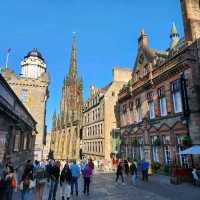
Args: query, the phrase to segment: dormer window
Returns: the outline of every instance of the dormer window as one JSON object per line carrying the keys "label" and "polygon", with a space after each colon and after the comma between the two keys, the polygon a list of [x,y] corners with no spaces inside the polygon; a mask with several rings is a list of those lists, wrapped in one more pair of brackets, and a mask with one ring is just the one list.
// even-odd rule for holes
{"label": "dormer window", "polygon": [[147,65],[143,67],[143,74],[141,75],[146,76],[148,72],[148,66]]}

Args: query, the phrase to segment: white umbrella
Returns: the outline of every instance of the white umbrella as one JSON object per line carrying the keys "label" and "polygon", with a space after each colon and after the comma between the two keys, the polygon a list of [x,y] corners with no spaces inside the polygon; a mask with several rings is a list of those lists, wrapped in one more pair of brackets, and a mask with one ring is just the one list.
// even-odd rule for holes
{"label": "white umbrella", "polygon": [[199,154],[200,156],[200,145],[195,145],[189,148],[179,152],[180,155],[184,155],[188,154],[193,155],[198,155]]}

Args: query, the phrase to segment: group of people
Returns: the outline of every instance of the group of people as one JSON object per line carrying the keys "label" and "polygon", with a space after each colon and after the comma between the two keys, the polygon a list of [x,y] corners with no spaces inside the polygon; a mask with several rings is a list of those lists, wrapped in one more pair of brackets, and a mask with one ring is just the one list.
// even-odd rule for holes
{"label": "group of people", "polygon": [[84,182],[84,191],[83,189],[84,194],[90,195],[89,194],[89,189],[91,178],[92,172],[94,168],[94,164],[91,158],[88,162],[80,163],[80,165],[77,164],[75,160],[71,163],[70,164],[67,160],[62,170],[59,161],[50,161],[46,168],[47,170],[48,176],[48,180],[50,184],[50,188],[49,193],[48,200],[54,200],[56,199],[56,195],[59,182],[60,182],[62,200],[69,200],[70,196],[74,194],[74,188],[76,196],[78,196],[78,181],[81,175],[82,174]]}
{"label": "group of people", "polygon": [[[134,160],[131,162],[127,161],[129,160],[125,160],[123,161],[119,161],[116,172],[116,181],[117,183],[120,176],[123,184],[124,184],[124,178],[123,174],[125,173],[127,176],[131,175],[132,183],[134,185],[136,185],[136,181],[138,169],[138,164],[136,160]],[[149,163],[147,161],[143,160],[142,160],[140,164],[140,166],[142,174],[142,180],[144,181],[148,181],[148,177]]]}
{"label": "group of people", "polygon": [[71,195],[75,193],[78,197],[78,181],[81,175],[82,175],[84,182],[84,194],[89,195],[89,188],[91,180],[92,173],[94,168],[94,164],[91,158],[87,161],[83,162],[78,165],[75,160],[69,163],[67,159],[63,167],[61,162],[52,160],[46,163],[37,161],[32,162],[31,160],[26,161],[20,176],[15,170],[11,162],[5,164],[5,167],[0,163],[0,199],[5,200],[13,200],[13,192],[19,189],[21,192],[21,200],[30,200],[30,191],[34,190],[37,200],[42,200],[45,184],[48,183],[49,189],[48,200],[55,200],[58,187],[59,183],[60,184],[62,200],[69,200]]}
{"label": "group of people", "polygon": [[[45,172],[44,166],[43,168],[37,160],[33,163],[29,160],[28,160],[21,171],[18,168],[18,172],[16,174],[16,169],[14,169],[13,165],[10,161],[4,164],[0,163],[0,196],[2,200],[12,200],[13,198],[13,192],[18,190],[18,188],[21,192],[21,199],[24,200],[29,200],[30,194],[31,189],[34,188],[36,189],[37,198],[38,200],[42,200],[41,189],[43,189],[45,184],[44,180],[43,183],[38,175],[41,170]],[[42,176],[45,178],[45,175]]]}

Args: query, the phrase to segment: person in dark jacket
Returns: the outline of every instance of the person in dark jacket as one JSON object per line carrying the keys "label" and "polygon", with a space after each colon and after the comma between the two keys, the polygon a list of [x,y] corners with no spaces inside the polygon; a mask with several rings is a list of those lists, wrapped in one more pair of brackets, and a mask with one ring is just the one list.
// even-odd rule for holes
{"label": "person in dark jacket", "polygon": [[60,183],[62,194],[62,200],[65,200],[65,196],[67,199],[68,200],[70,199],[71,187],[71,183],[72,175],[68,164],[65,164],[65,165],[61,173],[60,179]]}
{"label": "person in dark jacket", "polygon": [[124,165],[125,173],[128,177],[129,173],[129,167],[128,160],[124,160]]}
{"label": "person in dark jacket", "polygon": [[136,180],[137,172],[137,168],[134,162],[133,161],[130,167],[130,173],[132,177],[132,181],[133,185],[136,185]]}
{"label": "person in dark jacket", "polygon": [[87,195],[89,195],[89,188],[90,182],[90,178],[92,174],[92,169],[89,165],[88,163],[85,168],[82,170],[82,174],[84,179],[84,193],[85,195],[87,191]]}
{"label": "person in dark jacket", "polygon": [[122,182],[123,184],[124,182],[123,173],[123,169],[122,162],[119,162],[117,169],[116,176],[116,183],[118,181],[119,177],[120,176],[121,176]]}
{"label": "person in dark jacket", "polygon": [[51,171],[50,178],[51,183],[50,187],[48,200],[56,200],[56,196],[57,188],[59,180],[60,174],[60,165],[59,161],[56,161],[53,165],[51,170],[49,171]]}

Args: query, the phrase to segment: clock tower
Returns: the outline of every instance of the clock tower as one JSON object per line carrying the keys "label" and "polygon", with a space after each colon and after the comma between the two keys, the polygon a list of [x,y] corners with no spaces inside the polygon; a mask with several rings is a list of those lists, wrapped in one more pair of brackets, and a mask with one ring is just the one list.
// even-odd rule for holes
{"label": "clock tower", "polygon": [[35,142],[34,151],[34,159],[40,160],[43,159],[43,149],[46,142],[46,125],[45,121],[46,115],[46,105],[49,94],[48,88],[50,79],[48,74],[46,71],[46,64],[44,59],[39,51],[34,47],[23,59],[21,62],[21,72],[20,76],[18,76],[8,68],[2,70],[3,75],[9,84],[25,106],[34,118],[37,123],[36,127],[37,131]]}

